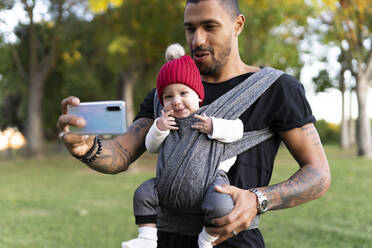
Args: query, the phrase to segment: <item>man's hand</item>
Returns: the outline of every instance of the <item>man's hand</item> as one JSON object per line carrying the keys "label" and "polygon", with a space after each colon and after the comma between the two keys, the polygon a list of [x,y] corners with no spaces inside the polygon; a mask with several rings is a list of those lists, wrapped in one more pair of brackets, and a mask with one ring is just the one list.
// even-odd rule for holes
{"label": "man's hand", "polygon": [[216,245],[232,237],[233,236],[232,232],[234,231],[238,233],[244,230],[247,230],[258,212],[257,207],[257,200],[256,195],[248,190],[243,190],[231,185],[224,185],[220,186],[216,186],[215,189],[218,192],[227,194],[231,195],[234,203],[234,207],[231,213],[223,217],[216,219],[212,220],[212,223],[218,226],[213,228],[208,228],[208,233],[215,234],[219,235],[219,238],[212,245]]}
{"label": "man's hand", "polygon": [[57,123],[57,127],[60,132],[66,132],[61,137],[66,147],[70,153],[74,155],[81,156],[87,153],[93,145],[94,140],[94,136],[90,135],[80,135],[69,133],[69,125],[75,126],[80,128],[86,125],[86,121],[82,118],[77,116],[67,114],[67,106],[72,105],[76,106],[80,104],[80,100],[76,97],[71,96],[62,100],[61,105],[62,111],[62,115],[58,119]]}
{"label": "man's hand", "polygon": [[196,114],[193,116],[201,121],[195,123],[191,126],[192,128],[197,130],[202,133],[209,134],[211,135],[213,133],[213,129],[212,118],[207,116],[203,113],[203,115],[196,115]]}
{"label": "man's hand", "polygon": [[178,130],[177,124],[174,117],[172,116],[174,111],[172,110],[170,110],[166,112],[163,110],[161,110],[161,115],[156,122],[156,127],[161,131],[174,130]]}

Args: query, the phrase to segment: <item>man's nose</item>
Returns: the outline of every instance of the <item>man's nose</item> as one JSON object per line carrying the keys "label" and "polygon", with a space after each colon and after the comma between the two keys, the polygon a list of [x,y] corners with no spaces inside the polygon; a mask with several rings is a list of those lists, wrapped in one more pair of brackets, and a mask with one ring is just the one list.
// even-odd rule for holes
{"label": "man's nose", "polygon": [[199,29],[195,31],[192,43],[193,47],[199,47],[205,44],[206,40],[206,37],[205,32],[203,32],[203,31]]}

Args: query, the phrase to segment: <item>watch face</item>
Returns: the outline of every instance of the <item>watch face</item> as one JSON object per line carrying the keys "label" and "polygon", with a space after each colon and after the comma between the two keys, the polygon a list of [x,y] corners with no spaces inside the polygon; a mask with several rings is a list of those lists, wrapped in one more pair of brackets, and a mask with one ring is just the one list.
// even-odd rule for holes
{"label": "watch face", "polygon": [[268,210],[268,201],[267,200],[263,200],[260,205],[261,211],[265,212],[266,211]]}

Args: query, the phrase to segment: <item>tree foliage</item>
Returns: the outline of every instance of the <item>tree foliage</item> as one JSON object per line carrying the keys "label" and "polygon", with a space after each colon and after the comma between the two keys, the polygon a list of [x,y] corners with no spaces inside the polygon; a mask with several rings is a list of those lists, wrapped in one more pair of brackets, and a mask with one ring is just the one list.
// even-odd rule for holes
{"label": "tree foliage", "polygon": [[337,144],[339,141],[339,133],[340,129],[338,125],[326,122],[325,120],[318,120],[315,124],[315,125],[320,137],[321,137],[322,143],[327,144]]}
{"label": "tree foliage", "polygon": [[[320,36],[322,41],[326,44],[332,44],[337,46],[341,49],[341,54],[339,60],[341,64],[341,80],[345,71],[349,71],[354,78],[356,83],[355,88],[357,94],[358,106],[358,137],[357,141],[358,147],[358,154],[362,156],[372,156],[372,147],[370,125],[367,115],[367,100],[368,90],[372,85],[372,2],[360,0],[325,0],[323,1],[313,1],[318,12],[318,18],[321,22],[317,31]],[[340,90],[345,90],[346,85],[339,85],[345,87]]]}
{"label": "tree foliage", "polygon": [[[42,105],[44,133],[55,139],[56,131],[55,123],[60,113],[60,100],[70,95],[78,96],[82,101],[113,100],[123,98],[128,88],[123,86],[133,83],[134,105],[137,109],[145,96],[155,85],[157,73],[164,61],[164,53],[167,46],[172,43],[179,43],[186,48],[183,24],[183,10],[185,6],[185,0],[68,0],[47,0],[50,5],[49,14],[52,18],[34,24],[39,43],[39,57],[51,50],[50,42],[53,32],[57,34],[58,42],[56,53],[55,67],[46,78]],[[306,18],[314,11],[302,0],[284,1],[279,5],[274,0],[252,1],[240,1],[241,9],[246,17],[246,24],[239,43],[242,58],[246,63],[254,65],[266,65],[286,70],[297,77],[302,65],[299,59],[298,43],[306,30]],[[27,95],[29,86],[23,78],[19,65],[28,68],[29,55],[30,23],[17,25],[16,32],[18,42],[1,46],[0,69],[0,110],[7,108],[11,109],[6,117],[0,116],[0,125],[12,124],[24,129],[27,116]],[[63,1],[62,17],[60,21],[60,29],[56,32],[57,5]],[[86,3],[92,12],[91,18],[78,14]],[[18,55],[18,63],[13,57],[14,50]]]}
{"label": "tree foliage", "polygon": [[14,0],[1,0],[0,3],[0,10],[5,10],[10,9],[12,8],[14,4]]}
{"label": "tree foliage", "polygon": [[250,0],[240,1],[241,10],[246,18],[245,28],[240,39],[240,46],[243,57],[246,63],[261,66],[271,66],[289,72],[295,77],[299,77],[299,75],[302,64],[299,58],[299,41],[303,39],[304,34],[307,28],[307,18],[313,15],[313,8],[303,0],[287,1],[282,1],[279,5],[277,1],[271,0],[256,1]]}

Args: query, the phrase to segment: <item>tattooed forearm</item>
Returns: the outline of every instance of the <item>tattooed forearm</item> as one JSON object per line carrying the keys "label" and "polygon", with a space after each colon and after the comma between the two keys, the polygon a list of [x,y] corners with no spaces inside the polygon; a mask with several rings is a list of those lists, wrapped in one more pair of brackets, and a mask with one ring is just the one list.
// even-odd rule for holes
{"label": "tattooed forearm", "polygon": [[88,165],[93,169],[103,173],[115,174],[126,170],[132,162],[136,160],[145,150],[144,143],[145,137],[153,121],[152,119],[144,118],[140,118],[133,123],[129,128],[127,133],[112,140],[107,140],[102,143],[103,149],[101,155],[93,162]]}
{"label": "tattooed forearm", "polygon": [[282,132],[280,134],[286,146],[300,167],[301,168],[287,180],[278,184],[260,188],[269,200],[269,209],[273,210],[294,207],[315,199],[323,195],[329,188],[331,177],[328,162],[325,154],[317,131],[313,124],[312,123],[304,125],[303,127],[293,129],[288,131]]}
{"label": "tattooed forearm", "polygon": [[131,163],[132,159],[131,153],[118,142],[119,141],[114,140],[116,147],[119,152],[119,156],[116,157],[116,159],[113,159],[113,165],[116,164],[122,164],[129,165]]}
{"label": "tattooed forearm", "polygon": [[328,183],[326,177],[324,177],[320,171],[309,165],[308,166],[304,166],[293,175],[290,179],[285,182],[267,187],[262,190],[264,194],[268,197],[270,204],[270,210],[287,208],[297,206],[317,198],[321,196],[326,188],[328,187]]}

